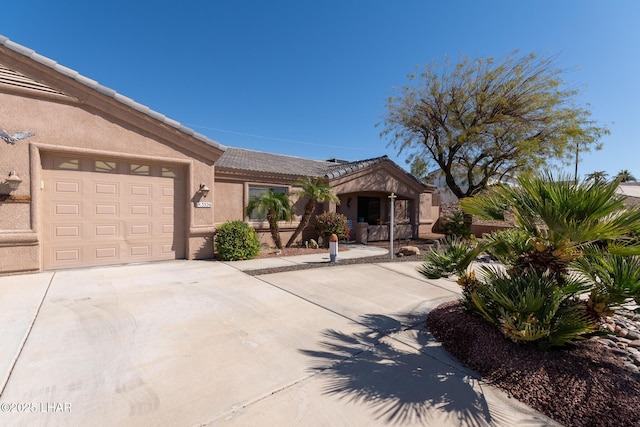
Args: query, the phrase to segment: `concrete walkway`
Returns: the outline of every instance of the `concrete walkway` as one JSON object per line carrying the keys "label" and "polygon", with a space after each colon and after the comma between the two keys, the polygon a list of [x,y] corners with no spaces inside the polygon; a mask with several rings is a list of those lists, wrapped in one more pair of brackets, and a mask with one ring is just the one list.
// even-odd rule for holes
{"label": "concrete walkway", "polygon": [[[327,249],[327,252],[308,255],[294,256],[284,256],[238,261],[225,262],[225,263],[243,271],[255,270],[304,264],[321,264],[330,262],[330,257]],[[341,260],[384,255],[389,253],[388,249],[377,247],[358,244],[349,244],[344,246],[340,244],[340,248],[346,247],[347,250],[340,250],[337,257],[338,265]]]}
{"label": "concrete walkway", "polygon": [[476,375],[452,359],[422,326],[425,314],[441,303],[458,297],[458,286],[451,280],[426,280],[415,272],[415,262],[348,265],[250,277],[233,264],[207,261],[174,261],[170,262],[50,272],[32,275],[0,277],[0,375],[4,378],[0,398],[0,426],[373,426],[402,425],[474,426],[555,425],[552,421],[482,382]]}

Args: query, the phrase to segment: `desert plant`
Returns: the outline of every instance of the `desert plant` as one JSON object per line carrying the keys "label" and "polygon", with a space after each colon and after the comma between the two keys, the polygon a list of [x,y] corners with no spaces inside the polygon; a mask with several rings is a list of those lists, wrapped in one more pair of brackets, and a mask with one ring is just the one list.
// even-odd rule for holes
{"label": "desert plant", "polygon": [[[540,177],[520,176],[516,186],[494,185],[484,194],[461,201],[461,207],[469,213],[487,219],[502,219],[507,211],[513,215],[515,229],[489,235],[471,252],[486,251],[504,263],[507,269],[498,271],[485,270],[481,278],[463,281],[464,306],[469,310],[477,312],[499,327],[504,335],[517,342],[534,341],[543,349],[568,343],[586,336],[595,329],[599,317],[608,314],[612,305],[635,292],[630,284],[636,279],[637,266],[632,257],[640,253],[638,241],[631,236],[636,236],[640,227],[640,208],[625,208],[624,198],[616,194],[617,182],[592,181],[576,183],[566,177],[557,179],[548,174]],[[570,272],[575,268],[581,271],[581,280]],[[589,299],[579,298],[591,292]]]}
{"label": "desert plant", "polygon": [[464,307],[470,307],[499,328],[505,337],[517,343],[535,342],[542,350],[555,346],[561,346],[589,336],[595,329],[595,325],[584,304],[575,296],[588,288],[588,284],[574,277],[563,287],[558,286],[554,277],[549,272],[541,275],[531,270],[515,276],[510,276],[506,271],[494,268],[484,267],[482,271],[483,276],[482,285],[467,294],[472,303]]}
{"label": "desert plant", "polygon": [[[529,247],[518,245],[526,251],[517,254],[513,267],[515,272],[534,268],[539,274],[549,270],[559,278],[566,274],[569,263],[582,255],[582,250],[596,242],[606,242],[606,252],[631,254],[640,251],[640,247],[629,244],[629,234],[640,229],[640,208],[625,208],[624,197],[616,194],[617,184],[604,182],[575,184],[567,177],[557,179],[548,174],[542,177],[524,176],[519,177],[517,186],[497,185],[490,188],[487,193],[473,198],[468,198],[461,201],[462,208],[472,214],[487,219],[504,219],[504,213],[508,210],[513,214],[515,227],[528,235]],[[496,238],[491,244],[496,245],[500,242],[508,244],[504,239]]]}
{"label": "desert plant", "polygon": [[278,222],[283,220],[292,221],[293,209],[289,197],[283,193],[275,193],[270,190],[256,197],[251,198],[246,208],[246,215],[249,216],[255,210],[259,216],[265,215],[269,224],[270,231],[274,244],[278,249],[282,249],[282,245],[279,232]]}
{"label": "desert plant", "polygon": [[307,176],[305,176],[294,183],[301,186],[301,191],[298,193],[301,198],[305,197],[308,199],[304,208],[304,212],[299,224],[293,234],[288,241],[285,246],[290,247],[308,224],[315,207],[316,202],[330,202],[339,203],[339,198],[336,196],[331,187],[325,184],[322,177],[314,178]]}
{"label": "desert plant", "polygon": [[513,267],[520,255],[529,252],[534,248],[529,234],[523,230],[515,228],[510,229],[497,231],[484,236],[483,243],[486,248],[486,252],[491,256],[500,262],[508,268]]}
{"label": "desert plant", "polygon": [[640,306],[640,256],[626,256],[615,254],[602,254],[597,249],[587,253],[584,257],[572,264],[577,270],[591,281],[594,285],[589,297],[588,304],[589,308],[600,316],[612,314],[612,308],[632,299]]}
{"label": "desert plant", "polygon": [[442,226],[443,231],[446,236],[452,237],[469,238],[471,235],[471,231],[470,224],[466,221],[463,213],[459,211],[455,211],[444,218]]}
{"label": "desert plant", "polygon": [[331,234],[336,234],[339,239],[350,238],[350,231],[348,225],[348,221],[345,215],[333,212],[325,212],[316,216],[314,220],[314,228],[320,237],[322,236],[326,242]]}
{"label": "desert plant", "polygon": [[438,248],[432,247],[425,255],[423,264],[417,269],[420,273],[428,278],[435,279],[443,277],[448,277],[453,274],[460,274],[465,271],[470,262],[474,257],[473,249],[475,249],[476,245],[475,241],[465,240],[458,237],[447,237]]}
{"label": "desert plant", "polygon": [[226,222],[219,227],[215,235],[215,240],[217,252],[217,259],[230,261],[252,259],[260,253],[260,244],[254,229],[242,221],[230,221]]}

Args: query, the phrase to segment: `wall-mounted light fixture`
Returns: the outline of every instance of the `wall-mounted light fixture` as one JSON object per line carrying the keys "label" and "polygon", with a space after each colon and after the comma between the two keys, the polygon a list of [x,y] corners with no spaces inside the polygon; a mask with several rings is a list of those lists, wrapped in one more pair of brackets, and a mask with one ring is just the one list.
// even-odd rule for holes
{"label": "wall-mounted light fixture", "polygon": [[210,190],[206,184],[202,183],[201,182],[199,189],[199,193],[201,193],[204,198],[205,196],[205,199],[210,191]]}
{"label": "wall-mounted light fixture", "polygon": [[9,176],[6,180],[6,182],[9,186],[10,190],[10,192],[17,190],[19,186],[22,181],[16,173],[15,171],[10,171]]}

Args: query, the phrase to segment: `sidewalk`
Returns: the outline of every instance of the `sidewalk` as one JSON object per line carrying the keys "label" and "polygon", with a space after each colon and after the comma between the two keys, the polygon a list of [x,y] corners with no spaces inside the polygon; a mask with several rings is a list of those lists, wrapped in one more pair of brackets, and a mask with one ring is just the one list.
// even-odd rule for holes
{"label": "sidewalk", "polygon": [[[223,263],[242,271],[256,270],[304,264],[315,264],[330,263],[330,258],[328,248],[326,253],[318,253],[314,254],[283,257],[266,258],[237,261],[227,261]],[[337,259],[339,264],[341,259],[350,259],[377,256],[388,254],[388,250],[384,248],[359,244],[348,244],[344,246],[348,249],[345,251],[339,251]]]}

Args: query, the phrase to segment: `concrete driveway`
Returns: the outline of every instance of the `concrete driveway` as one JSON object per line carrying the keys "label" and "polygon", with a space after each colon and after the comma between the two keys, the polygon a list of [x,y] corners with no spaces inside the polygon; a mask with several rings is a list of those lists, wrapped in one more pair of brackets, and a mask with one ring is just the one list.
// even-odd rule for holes
{"label": "concrete driveway", "polygon": [[470,426],[554,425],[550,420],[490,387],[449,357],[421,326],[425,313],[442,302],[457,298],[458,286],[447,280],[427,281],[415,272],[416,263],[379,264],[340,266],[250,277],[231,265],[206,261],[174,261],[170,262],[64,271],[0,278],[0,373],[2,377],[0,426],[293,426],[459,425]]}

